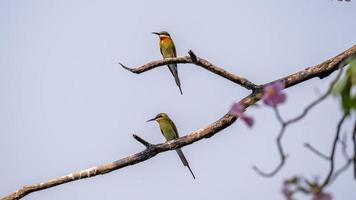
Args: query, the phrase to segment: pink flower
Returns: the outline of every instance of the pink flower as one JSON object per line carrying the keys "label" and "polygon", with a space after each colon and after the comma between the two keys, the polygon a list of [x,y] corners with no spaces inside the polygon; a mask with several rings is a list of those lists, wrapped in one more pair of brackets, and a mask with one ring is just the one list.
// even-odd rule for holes
{"label": "pink flower", "polygon": [[262,98],[264,103],[267,105],[272,106],[277,106],[277,105],[282,103],[285,102],[286,98],[286,96],[282,91],[284,88],[284,86],[282,82],[280,81],[276,81],[264,87],[264,94]]}
{"label": "pink flower", "polygon": [[284,182],[282,189],[282,193],[287,200],[292,200],[292,198],[293,192],[289,186],[288,182]]}
{"label": "pink flower", "polygon": [[229,112],[233,115],[240,118],[246,123],[248,127],[252,127],[254,123],[254,119],[251,117],[245,115],[244,113],[245,109],[243,105],[240,103],[234,103],[231,108]]}
{"label": "pink flower", "polygon": [[320,192],[322,193],[314,193],[312,199],[313,200],[332,200],[332,195],[330,193],[326,193]]}

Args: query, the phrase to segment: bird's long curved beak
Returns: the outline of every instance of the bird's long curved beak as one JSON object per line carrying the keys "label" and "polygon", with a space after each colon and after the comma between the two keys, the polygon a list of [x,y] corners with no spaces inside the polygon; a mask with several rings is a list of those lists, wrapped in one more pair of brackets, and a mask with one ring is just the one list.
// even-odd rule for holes
{"label": "bird's long curved beak", "polygon": [[147,122],[155,121],[156,119],[157,118],[153,118],[146,121]]}
{"label": "bird's long curved beak", "polygon": [[155,34],[159,36],[160,34],[157,32],[152,32],[152,34]]}

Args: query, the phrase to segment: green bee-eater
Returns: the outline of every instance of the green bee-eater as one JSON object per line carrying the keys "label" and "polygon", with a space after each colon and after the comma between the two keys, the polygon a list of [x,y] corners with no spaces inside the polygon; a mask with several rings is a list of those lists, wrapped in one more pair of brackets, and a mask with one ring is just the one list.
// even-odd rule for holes
{"label": "green bee-eater", "polygon": [[[173,41],[168,32],[164,31],[160,32],[154,32],[152,33],[158,35],[160,39],[160,44],[159,42],[160,47],[160,51],[164,59],[165,58],[171,58],[176,57],[176,49]],[[178,75],[177,64],[169,64],[168,67],[173,76],[174,76],[175,80],[176,83],[179,88],[181,95],[182,93],[180,81]]]}
{"label": "green bee-eater", "polygon": [[[166,139],[167,141],[179,138],[178,132],[176,127],[172,120],[170,119],[166,113],[159,113],[156,117],[147,121],[147,122],[151,121],[155,121],[158,122],[160,129],[163,135]],[[176,151],[178,154],[184,166],[188,167],[194,179],[195,179],[195,176],[190,167],[189,164],[182,151],[179,147]]]}

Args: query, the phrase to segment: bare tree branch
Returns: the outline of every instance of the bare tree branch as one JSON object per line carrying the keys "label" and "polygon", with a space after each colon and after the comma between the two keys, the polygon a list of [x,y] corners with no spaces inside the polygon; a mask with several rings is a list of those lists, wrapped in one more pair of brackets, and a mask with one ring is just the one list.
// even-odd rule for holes
{"label": "bare tree branch", "polygon": [[[142,162],[153,157],[159,153],[178,148],[191,144],[205,138],[209,138],[232,124],[236,121],[237,118],[227,113],[221,118],[207,126],[175,140],[168,141],[162,144],[152,145],[140,152],[113,162],[72,173],[64,176],[55,178],[41,183],[25,186],[11,194],[2,198],[2,200],[8,200],[19,199],[30,193],[52,187],[62,184],[111,172],[115,170]],[[278,80],[285,82],[284,83],[285,87],[287,88],[308,80],[314,77],[318,77],[322,78],[330,74],[337,69],[340,62],[341,62],[349,56],[356,53],[356,44],[342,53],[320,64],[306,69]],[[253,89],[256,84],[246,84],[246,79],[240,79],[240,77],[228,75],[228,79],[235,80],[238,84],[243,85],[247,88],[254,91],[239,102],[245,106],[246,108],[254,104],[262,98],[263,92],[261,89],[254,90]],[[165,65],[171,63],[192,63],[192,61],[190,56],[175,58],[152,62],[135,69],[125,68],[135,73],[141,73],[159,66]],[[223,74],[231,74],[226,72],[226,71],[211,64],[209,62],[197,57],[197,61],[193,63],[205,68],[212,72],[224,77]],[[262,88],[264,85],[257,87]]]}
{"label": "bare tree branch", "polygon": [[119,63],[123,68],[133,73],[139,74],[155,68],[161,66],[174,63],[187,64],[189,63],[194,64],[203,68],[211,72],[227,79],[247,89],[252,90],[256,90],[260,88],[259,86],[251,82],[245,78],[241,77],[226,71],[226,70],[215,65],[204,59],[200,58],[194,54],[193,50],[189,50],[188,54],[190,54],[188,56],[173,58],[166,58],[162,60],[154,61],[143,65],[136,68],[131,68],[127,67],[121,63]]}

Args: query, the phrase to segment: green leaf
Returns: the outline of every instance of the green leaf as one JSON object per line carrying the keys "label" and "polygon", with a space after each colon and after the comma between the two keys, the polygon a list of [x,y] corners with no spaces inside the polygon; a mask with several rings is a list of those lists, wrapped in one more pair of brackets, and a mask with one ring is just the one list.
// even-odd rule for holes
{"label": "green leaf", "polygon": [[350,95],[351,87],[351,82],[349,81],[348,80],[345,86],[341,92],[342,106],[343,109],[345,114],[349,114],[352,106],[351,103],[352,102],[351,99]]}
{"label": "green leaf", "polygon": [[342,92],[346,86],[348,81],[348,75],[346,74],[345,73],[344,77],[341,78],[334,86],[332,90],[332,94],[335,96],[342,93]]}
{"label": "green leaf", "polygon": [[343,76],[334,86],[332,90],[332,94],[335,96],[340,96],[341,98],[341,105],[345,114],[350,114],[350,112],[355,111],[356,113],[356,94],[352,94],[352,91],[356,89],[356,77],[356,56],[352,56],[347,59],[347,60],[349,67],[346,72]]}
{"label": "green leaf", "polygon": [[351,109],[355,111],[356,113],[356,95],[354,95],[351,99]]}
{"label": "green leaf", "polygon": [[350,75],[352,85],[356,85],[356,58],[352,59],[349,63],[350,67],[349,68],[349,77]]}

